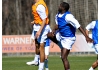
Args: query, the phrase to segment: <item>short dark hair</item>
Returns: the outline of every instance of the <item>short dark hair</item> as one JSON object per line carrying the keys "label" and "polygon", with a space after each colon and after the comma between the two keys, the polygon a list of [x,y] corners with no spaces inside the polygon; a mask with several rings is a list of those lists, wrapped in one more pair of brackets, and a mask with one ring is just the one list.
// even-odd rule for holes
{"label": "short dark hair", "polygon": [[63,1],[60,5],[67,11],[68,11],[70,7],[68,3],[64,2]]}

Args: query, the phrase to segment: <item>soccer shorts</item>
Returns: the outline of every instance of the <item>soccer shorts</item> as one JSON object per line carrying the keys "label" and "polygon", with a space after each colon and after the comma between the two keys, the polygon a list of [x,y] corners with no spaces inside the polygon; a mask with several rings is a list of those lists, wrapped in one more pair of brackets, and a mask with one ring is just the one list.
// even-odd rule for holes
{"label": "soccer shorts", "polygon": [[[51,29],[49,25],[46,25],[42,31],[38,39],[36,40],[40,43],[46,42],[47,34],[49,32],[51,32]],[[35,36],[37,31],[33,30],[32,33],[31,38],[34,39],[35,39]]]}
{"label": "soccer shorts", "polygon": [[70,50],[72,49],[72,45],[75,43],[76,37],[61,37],[61,43],[62,47],[67,49]]}
{"label": "soccer shorts", "polygon": [[61,40],[61,36],[59,32],[56,32],[56,37],[57,41],[60,41]]}

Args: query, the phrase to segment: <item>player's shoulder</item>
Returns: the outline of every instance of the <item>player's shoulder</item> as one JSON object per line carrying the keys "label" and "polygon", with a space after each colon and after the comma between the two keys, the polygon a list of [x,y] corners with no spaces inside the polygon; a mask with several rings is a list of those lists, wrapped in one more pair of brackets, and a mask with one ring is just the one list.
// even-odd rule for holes
{"label": "player's shoulder", "polygon": [[92,22],[89,24],[94,25],[96,24],[96,21],[90,21]]}
{"label": "player's shoulder", "polygon": [[45,7],[41,4],[40,3],[37,7],[37,10],[42,10],[43,9],[44,11]]}
{"label": "player's shoulder", "polygon": [[91,23],[96,23],[96,21],[92,21]]}
{"label": "player's shoulder", "polygon": [[87,26],[87,27],[94,28],[94,27],[96,23],[96,21],[91,21]]}
{"label": "player's shoulder", "polygon": [[74,18],[73,14],[67,14],[66,17],[69,18]]}
{"label": "player's shoulder", "polygon": [[64,17],[68,20],[71,20],[76,17],[73,16],[73,14],[68,14]]}

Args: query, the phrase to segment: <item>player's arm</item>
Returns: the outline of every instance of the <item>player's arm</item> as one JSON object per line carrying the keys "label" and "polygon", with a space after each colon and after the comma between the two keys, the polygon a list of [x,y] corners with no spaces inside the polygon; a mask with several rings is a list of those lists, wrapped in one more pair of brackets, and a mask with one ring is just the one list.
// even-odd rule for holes
{"label": "player's arm", "polygon": [[53,33],[54,35],[57,29],[58,31],[58,25],[57,18],[57,14],[55,17],[55,23],[56,23],[52,31]]}
{"label": "player's arm", "polygon": [[39,30],[36,34],[36,38],[38,38],[40,35],[45,25],[47,16],[46,17],[45,7],[42,5],[38,5],[37,11],[39,15],[42,20],[43,21]]}
{"label": "player's arm", "polygon": [[34,33],[34,29],[32,32],[31,39],[31,47],[35,42]]}
{"label": "player's arm", "polygon": [[46,21],[46,19],[43,19],[42,25],[41,26],[39,30],[38,32],[37,30],[36,37],[37,39],[40,35],[45,25]]}
{"label": "player's arm", "polygon": [[81,33],[85,36],[87,42],[92,42],[94,41],[90,38],[89,37],[86,32],[85,32],[81,26],[77,29],[79,29]]}
{"label": "player's arm", "polygon": [[93,21],[87,25],[85,29],[86,34],[89,36],[89,31],[95,27],[95,23],[97,22]]}
{"label": "player's arm", "polygon": [[66,16],[66,22],[67,20],[69,24],[70,24],[77,29],[79,29],[81,33],[85,36],[87,42],[92,42],[94,41],[90,38],[88,36],[84,30],[80,25],[78,21],[75,19],[73,15],[69,14],[70,15]]}
{"label": "player's arm", "polygon": [[89,37],[89,32],[86,28],[85,31],[86,33]]}
{"label": "player's arm", "polygon": [[58,25],[56,24],[52,31],[53,33],[54,35],[57,29],[58,31]]}
{"label": "player's arm", "polygon": [[35,40],[33,39],[31,39],[31,46],[34,44]]}
{"label": "player's arm", "polygon": [[87,42],[92,42],[94,41],[90,38],[89,37],[82,27],[81,26],[77,29],[79,29],[81,33],[85,36]]}

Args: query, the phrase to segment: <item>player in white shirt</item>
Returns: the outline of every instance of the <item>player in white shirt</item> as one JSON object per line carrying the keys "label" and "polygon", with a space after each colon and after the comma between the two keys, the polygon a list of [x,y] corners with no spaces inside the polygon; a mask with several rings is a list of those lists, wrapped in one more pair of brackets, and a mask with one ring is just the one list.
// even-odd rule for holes
{"label": "player in white shirt", "polygon": [[[50,32],[48,30],[49,24],[48,13],[48,9],[44,1],[45,0],[34,0],[35,4],[32,5],[32,12],[34,19],[34,24],[33,28],[34,26],[33,30],[34,28],[33,32],[34,30],[35,39],[36,53],[39,54],[40,52],[40,61],[38,70],[44,70],[44,64],[45,58],[45,54],[44,50],[45,52],[44,48],[47,37],[47,33]],[[37,57],[39,56],[37,55],[36,55]]]}
{"label": "player in white shirt", "polygon": [[[48,65],[48,60],[49,52],[50,42],[51,44],[50,39],[46,39],[45,50],[45,65],[44,63],[45,70],[49,70]],[[40,57],[40,54],[37,54],[37,51],[36,53],[33,61],[30,61],[25,64],[29,65],[33,65],[38,66]],[[35,39],[34,34],[34,30],[32,31],[31,40],[31,47],[35,41],[34,42]],[[48,26],[48,31],[51,32],[51,28],[49,27]],[[34,21],[30,22],[33,24],[34,24]],[[53,43],[51,46],[53,47]],[[36,50],[35,49],[35,51],[36,51]]]}
{"label": "player in white shirt", "polygon": [[58,14],[56,16],[56,20],[55,18],[56,23],[56,27],[55,30],[58,30],[61,36],[60,39],[61,37],[60,41],[62,46],[61,51],[61,56],[64,67],[65,70],[70,70],[70,65],[68,61],[68,59],[67,59],[71,49],[72,49],[72,45],[73,45],[76,39],[75,35],[76,29],[79,29],[81,33],[85,36],[87,42],[92,42],[93,40],[87,36],[85,32],[82,28],[79,23],[74,17],[68,10],[69,10],[69,4],[65,2],[62,2],[59,7]]}
{"label": "player in white shirt", "polygon": [[[92,38],[94,41],[93,42],[93,46],[95,50],[95,52],[97,55],[98,56],[98,20],[94,21],[93,21],[86,26],[86,32],[89,37],[89,35],[90,29],[92,32]],[[97,58],[97,59],[92,65],[89,69],[89,70],[93,70],[98,67],[98,57]]]}

